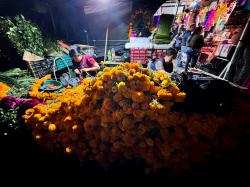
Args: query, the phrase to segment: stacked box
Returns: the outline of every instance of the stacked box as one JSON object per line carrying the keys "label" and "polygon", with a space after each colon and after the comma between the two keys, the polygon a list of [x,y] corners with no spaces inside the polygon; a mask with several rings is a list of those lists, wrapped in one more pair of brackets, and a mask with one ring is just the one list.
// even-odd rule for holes
{"label": "stacked box", "polygon": [[131,63],[135,63],[146,64],[147,60],[147,49],[141,48],[135,48],[131,49],[131,58],[130,56]]}

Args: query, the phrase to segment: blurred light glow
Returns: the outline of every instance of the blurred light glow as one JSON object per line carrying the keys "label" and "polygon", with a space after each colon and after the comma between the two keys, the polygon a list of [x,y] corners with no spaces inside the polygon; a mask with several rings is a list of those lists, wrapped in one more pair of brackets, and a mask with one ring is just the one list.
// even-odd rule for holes
{"label": "blurred light glow", "polygon": [[106,4],[110,2],[112,0],[97,0],[97,2],[104,4]]}

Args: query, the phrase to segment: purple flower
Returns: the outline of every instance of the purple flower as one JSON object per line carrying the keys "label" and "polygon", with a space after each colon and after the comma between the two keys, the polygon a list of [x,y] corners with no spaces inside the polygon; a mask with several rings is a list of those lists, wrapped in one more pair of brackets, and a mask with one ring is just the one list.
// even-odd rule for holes
{"label": "purple flower", "polygon": [[25,110],[29,108],[31,108],[41,103],[38,99],[27,99],[19,98],[12,96],[7,96],[5,97],[1,100],[0,105],[10,109],[11,108],[17,108],[17,107],[21,109]]}

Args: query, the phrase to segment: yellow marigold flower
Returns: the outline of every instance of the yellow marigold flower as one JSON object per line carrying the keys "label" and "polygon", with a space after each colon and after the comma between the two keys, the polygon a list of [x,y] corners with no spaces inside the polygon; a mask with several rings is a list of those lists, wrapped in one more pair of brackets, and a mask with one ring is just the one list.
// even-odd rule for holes
{"label": "yellow marigold flower", "polygon": [[131,75],[128,76],[128,80],[129,82],[133,81],[133,76]]}
{"label": "yellow marigold flower", "polygon": [[38,140],[41,139],[41,135],[36,135],[35,138],[36,139]]}
{"label": "yellow marigold flower", "polygon": [[162,87],[164,88],[168,87],[169,83],[169,81],[167,80],[163,80],[161,84]]}
{"label": "yellow marigold flower", "polygon": [[159,104],[156,105],[157,109],[161,110],[165,108],[164,105],[163,105],[159,103]]}
{"label": "yellow marigold flower", "polygon": [[56,125],[54,124],[50,124],[48,128],[49,131],[55,131],[56,129]]}
{"label": "yellow marigold flower", "polygon": [[160,79],[162,81],[165,79],[164,76],[161,76]]}
{"label": "yellow marigold flower", "polygon": [[118,88],[115,86],[112,87],[112,92],[115,93],[117,92]]}
{"label": "yellow marigold flower", "polygon": [[72,128],[73,131],[75,131],[80,127],[77,125],[73,125]]}
{"label": "yellow marigold flower", "polygon": [[158,101],[154,101],[149,104],[150,108],[150,109],[157,110],[161,110],[165,108],[164,105],[160,104]]}
{"label": "yellow marigold flower", "polygon": [[122,87],[126,86],[126,83],[122,81],[122,83],[121,81],[118,85],[118,89]]}
{"label": "yellow marigold flower", "polygon": [[133,77],[139,79],[143,76],[142,75],[140,72],[138,72],[134,74]]}
{"label": "yellow marigold flower", "polygon": [[66,147],[65,151],[67,152],[65,153],[71,153],[72,151],[73,150],[69,147]]}
{"label": "yellow marigold flower", "polygon": [[156,72],[155,74],[155,78],[160,79],[160,78],[162,74],[161,72]]}
{"label": "yellow marigold flower", "polygon": [[129,72],[130,75],[134,75],[136,72],[136,70],[134,69],[130,69]]}
{"label": "yellow marigold flower", "polygon": [[41,114],[35,114],[34,117],[35,118],[38,120],[42,117]]}
{"label": "yellow marigold flower", "polygon": [[43,122],[45,119],[44,115],[43,117],[40,117],[38,121],[41,122]]}

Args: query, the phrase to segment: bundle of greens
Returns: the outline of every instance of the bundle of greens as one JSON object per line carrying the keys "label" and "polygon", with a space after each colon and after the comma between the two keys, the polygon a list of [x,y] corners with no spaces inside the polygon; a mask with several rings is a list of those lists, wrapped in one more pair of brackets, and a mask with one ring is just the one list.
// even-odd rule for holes
{"label": "bundle of greens", "polygon": [[26,98],[28,96],[28,92],[33,84],[35,80],[35,78],[30,75],[26,70],[22,70],[18,68],[4,72],[0,72],[0,82],[2,82],[11,87],[10,95],[14,95],[14,96],[22,98]]}

